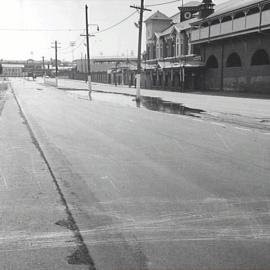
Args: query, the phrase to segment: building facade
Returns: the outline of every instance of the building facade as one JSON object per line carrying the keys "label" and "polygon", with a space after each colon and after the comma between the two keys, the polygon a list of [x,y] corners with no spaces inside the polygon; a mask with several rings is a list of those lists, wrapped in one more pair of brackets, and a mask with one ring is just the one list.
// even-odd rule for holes
{"label": "building facade", "polygon": [[23,76],[23,72],[24,66],[23,64],[9,63],[3,63],[2,66],[2,72],[1,76],[6,77],[21,77]]}
{"label": "building facade", "polygon": [[200,50],[202,58],[206,65],[204,84],[205,89],[222,90],[228,90],[248,92],[265,92],[270,93],[270,61],[269,57],[270,53],[270,1],[248,0],[242,1],[229,1],[217,7],[214,13],[207,17],[192,24],[193,28],[191,36],[191,44]]}
{"label": "building facade", "polygon": [[156,88],[180,91],[187,90],[215,90],[253,92],[270,92],[270,0],[243,0],[239,1],[231,0],[217,6],[210,0],[204,0],[200,2],[193,1],[179,8],[180,12],[174,16],[169,17],[158,11],[146,20],[146,61],[144,67],[144,87],[151,88]]}
{"label": "building facade", "polygon": [[[91,80],[94,82],[105,83],[117,85],[131,85],[129,86],[135,85],[135,76],[137,59],[132,57],[133,58],[117,57],[101,57],[97,58],[90,59],[91,76]],[[78,59],[74,61],[76,68],[71,75],[72,79],[87,80],[88,68],[86,59]]]}
{"label": "building facade", "polygon": [[163,89],[181,91],[201,88],[199,83],[202,79],[204,71],[204,64],[201,60],[200,51],[195,48],[191,42],[191,36],[192,28],[191,23],[195,22],[199,19],[195,16],[196,12],[201,17],[200,11],[202,3],[196,1],[192,1],[181,7],[179,7],[180,11],[176,15],[169,17],[159,11],[155,13],[145,21],[146,27],[146,60],[143,66],[144,70],[144,78],[142,86],[148,88]]}

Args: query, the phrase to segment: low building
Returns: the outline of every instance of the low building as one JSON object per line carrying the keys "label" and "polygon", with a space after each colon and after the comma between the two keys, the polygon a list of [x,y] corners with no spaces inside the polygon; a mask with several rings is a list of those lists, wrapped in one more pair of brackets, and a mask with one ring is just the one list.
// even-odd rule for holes
{"label": "low building", "polygon": [[[135,75],[135,67],[137,62],[137,58],[113,57],[101,57],[97,58],[90,59],[91,78],[93,82],[105,83],[114,84],[119,84],[134,85]],[[69,75],[74,79],[87,80],[88,67],[87,66],[87,59],[78,59],[74,61],[76,67],[75,71]]]}
{"label": "low building", "polygon": [[15,64],[3,63],[2,66],[2,72],[1,76],[8,77],[21,77],[23,76],[23,72],[24,66],[23,64]]}

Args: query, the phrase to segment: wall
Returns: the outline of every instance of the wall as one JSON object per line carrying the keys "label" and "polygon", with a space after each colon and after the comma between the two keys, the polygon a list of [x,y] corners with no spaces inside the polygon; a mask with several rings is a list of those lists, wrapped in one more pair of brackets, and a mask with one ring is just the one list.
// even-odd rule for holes
{"label": "wall", "polygon": [[[211,90],[243,91],[244,92],[264,92],[270,93],[270,65],[256,66],[251,66],[252,55],[259,49],[264,49],[268,54],[270,59],[270,37],[269,33],[257,33],[255,34],[251,34],[244,36],[233,37],[225,40],[212,42],[202,45],[202,50],[201,50],[204,61],[206,62],[209,56],[213,55],[217,58],[219,66],[215,69],[211,68],[206,68],[205,75],[205,88]],[[242,63],[242,67],[226,67],[226,62],[229,55],[235,51],[240,57]]]}

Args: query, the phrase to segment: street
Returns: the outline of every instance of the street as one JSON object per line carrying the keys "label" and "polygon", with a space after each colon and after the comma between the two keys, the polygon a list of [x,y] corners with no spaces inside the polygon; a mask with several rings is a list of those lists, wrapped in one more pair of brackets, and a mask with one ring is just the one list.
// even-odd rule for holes
{"label": "street", "polygon": [[[197,117],[159,112],[95,98],[91,101],[38,81],[27,81],[23,79],[11,79],[11,89],[2,93],[0,100],[0,183],[1,204],[0,269],[76,269],[121,270],[145,269],[152,270],[189,270],[193,269],[208,270],[240,270],[269,269],[270,255],[270,139],[269,125],[258,122],[269,119],[269,100],[249,100],[234,111],[226,108],[221,99],[213,105],[209,96],[203,96],[204,104],[198,108],[198,100],[190,95],[185,102],[191,107],[207,111],[208,116]],[[249,125],[242,123],[216,120],[222,112],[229,118],[241,113],[246,122],[251,121]],[[64,88],[73,88],[67,81]],[[181,95],[176,102],[182,103]]]}

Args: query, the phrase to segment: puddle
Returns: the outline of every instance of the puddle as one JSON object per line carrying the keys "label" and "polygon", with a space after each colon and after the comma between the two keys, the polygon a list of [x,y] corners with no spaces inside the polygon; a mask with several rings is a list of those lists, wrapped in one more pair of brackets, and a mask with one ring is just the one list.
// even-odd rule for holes
{"label": "puddle", "polygon": [[[203,110],[183,106],[183,104],[164,100],[160,97],[156,97],[142,96],[141,101],[137,101],[135,98],[135,95],[114,93],[108,93],[100,91],[93,91],[92,96],[93,100],[104,101],[125,106],[129,106],[133,107],[135,106],[139,108],[171,114],[185,115],[200,118],[199,114],[206,112]],[[79,99],[89,100],[88,95],[88,91],[81,91],[75,90],[77,91],[65,91],[69,94]]]}
{"label": "puddle", "polygon": [[200,114],[206,111],[204,111],[199,109],[191,108],[184,106],[180,103],[175,103],[170,101],[166,101],[158,97],[151,97],[143,96],[141,100],[141,101],[134,100],[136,103],[137,107],[143,107],[149,110],[162,112],[171,114],[188,115],[186,116],[200,117],[199,114]]}

